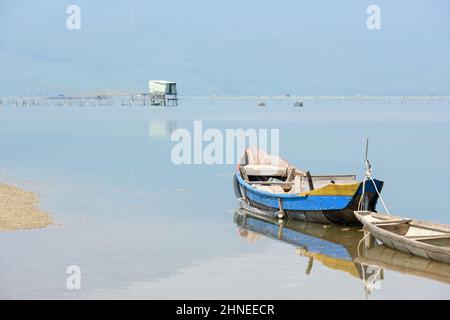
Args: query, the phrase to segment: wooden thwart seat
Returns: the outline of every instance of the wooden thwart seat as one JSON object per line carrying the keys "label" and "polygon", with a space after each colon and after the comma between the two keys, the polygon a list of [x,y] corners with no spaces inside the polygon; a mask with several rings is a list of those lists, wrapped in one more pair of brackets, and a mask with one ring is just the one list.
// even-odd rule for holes
{"label": "wooden thwart seat", "polygon": [[248,181],[247,183],[251,184],[252,185],[275,185],[290,186],[294,185],[294,182],[292,181]]}
{"label": "wooden thwart seat", "polygon": [[245,173],[249,176],[286,176],[287,174],[288,168],[286,167],[281,167],[270,165],[247,165],[244,167]]}
{"label": "wooden thwart seat", "polygon": [[431,235],[413,236],[405,236],[409,239],[416,240],[428,240],[441,239],[450,238],[450,234],[440,234],[436,235]]}
{"label": "wooden thwart seat", "polygon": [[382,221],[374,221],[373,224],[378,226],[393,225],[397,224],[408,223],[412,221],[412,219],[408,219],[410,218],[406,219],[394,219]]}

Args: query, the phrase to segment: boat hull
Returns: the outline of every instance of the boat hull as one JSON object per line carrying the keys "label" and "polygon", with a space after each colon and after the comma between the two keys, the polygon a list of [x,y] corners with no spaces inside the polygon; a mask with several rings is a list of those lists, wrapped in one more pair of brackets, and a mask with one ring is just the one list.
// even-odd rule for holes
{"label": "boat hull", "polygon": [[[242,203],[246,204],[247,209],[255,208],[264,212],[264,213],[275,217],[280,210],[280,202],[285,214],[290,218],[308,221],[346,225],[362,225],[355,216],[353,212],[358,209],[358,206],[362,192],[362,182],[354,195],[310,195],[276,194],[259,190],[244,181],[238,172],[235,176],[235,193],[237,197],[243,199]],[[374,212],[378,198],[378,195],[371,181],[366,181],[365,190],[365,207]],[[377,186],[380,193],[384,182],[378,180],[374,180]]]}
{"label": "boat hull", "polygon": [[[448,264],[450,264],[450,248],[434,246],[426,243],[406,238],[405,236],[399,235],[384,229],[370,222],[370,218],[362,214],[370,211],[358,211],[354,214],[360,222],[364,225],[373,237],[388,247],[394,249],[416,256]],[[446,225],[432,224],[428,222],[416,220],[413,220],[413,223],[425,226],[430,229],[436,226],[449,233],[450,228]],[[389,216],[392,218],[402,219],[401,217]]]}

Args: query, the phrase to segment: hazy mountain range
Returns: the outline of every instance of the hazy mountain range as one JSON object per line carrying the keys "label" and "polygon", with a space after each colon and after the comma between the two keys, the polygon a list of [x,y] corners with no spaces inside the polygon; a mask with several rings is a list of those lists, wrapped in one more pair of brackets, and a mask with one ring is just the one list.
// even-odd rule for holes
{"label": "hazy mountain range", "polygon": [[[89,94],[99,92],[131,92],[146,91],[148,79],[162,79],[175,80],[179,83],[179,93],[186,95],[265,95],[269,94],[326,95],[450,95],[450,1],[361,1],[237,0],[146,1],[80,0],[60,0],[24,1],[2,0],[0,8],[0,95],[24,95]],[[81,30],[68,30],[66,26],[66,9],[71,3],[81,7]],[[369,30],[366,25],[367,6],[377,4],[381,10],[381,30]]]}

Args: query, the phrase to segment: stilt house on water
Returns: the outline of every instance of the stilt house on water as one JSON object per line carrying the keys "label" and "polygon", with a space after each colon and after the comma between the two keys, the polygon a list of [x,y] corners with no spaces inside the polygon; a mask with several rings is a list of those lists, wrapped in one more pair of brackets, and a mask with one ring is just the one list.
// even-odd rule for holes
{"label": "stilt house on water", "polygon": [[177,93],[176,82],[163,80],[149,80],[149,89],[151,101],[151,105],[161,105],[166,106],[173,105],[177,105]]}

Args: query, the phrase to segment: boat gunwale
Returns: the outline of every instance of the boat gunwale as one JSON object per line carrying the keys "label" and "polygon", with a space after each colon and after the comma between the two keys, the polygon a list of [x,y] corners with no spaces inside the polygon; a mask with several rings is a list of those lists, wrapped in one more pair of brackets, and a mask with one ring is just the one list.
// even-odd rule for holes
{"label": "boat gunwale", "polygon": [[305,198],[309,196],[307,195],[289,194],[277,193],[273,193],[258,189],[253,186],[245,181],[241,176],[240,172],[236,172],[236,176],[240,184],[241,184],[248,189],[250,189],[259,193],[263,195],[274,197],[283,198]]}
{"label": "boat gunwale", "polygon": [[[450,233],[450,226],[443,224],[426,221],[415,219],[410,219],[412,220],[408,223],[412,226],[418,226],[416,227],[432,230],[436,230]],[[406,219],[402,217],[390,215],[390,216],[380,213],[376,212],[371,212],[371,215],[378,219],[382,219],[388,221],[394,219]],[[368,211],[355,211],[356,213],[363,212],[370,212]]]}
{"label": "boat gunwale", "polygon": [[[313,197],[319,195],[311,194],[313,195],[305,194],[297,194],[275,193],[262,190],[256,188],[251,184],[247,183],[242,177],[240,173],[241,172],[235,172],[236,176],[238,180],[238,182],[248,189],[249,189],[263,195],[272,197],[283,198],[306,198],[310,196]],[[349,197],[353,197],[358,194],[359,191],[363,182],[359,181],[358,180],[359,185],[354,195],[350,196],[346,196]],[[333,195],[336,197],[342,196],[340,195]],[[316,189],[314,190],[320,190],[322,188]],[[325,187],[321,187],[324,188],[327,186],[323,186]],[[375,180],[378,181],[380,180]]]}
{"label": "boat gunwale", "polygon": [[[414,247],[418,247],[426,251],[429,257],[428,251],[444,255],[450,256],[450,248],[429,244],[425,242],[406,237],[387,230],[380,227],[368,221],[366,221],[365,216],[369,215],[371,216],[374,212],[366,211],[353,211],[356,217],[363,225],[367,227],[374,237],[381,241],[389,247],[389,245],[385,243],[371,232],[371,229],[373,229],[377,232],[387,237],[392,241],[398,242],[407,246],[408,244]],[[432,225],[433,223],[417,220],[413,219],[409,224],[416,222],[430,224]],[[448,228],[447,226],[439,224],[435,224],[438,226]],[[402,218],[397,216],[386,216],[393,218]],[[364,215],[360,214],[362,213],[367,213]],[[377,212],[376,215],[380,215]],[[416,254],[412,254],[410,251],[410,254],[414,255]],[[400,250],[395,248],[393,249]],[[436,260],[430,258],[432,260]]]}

